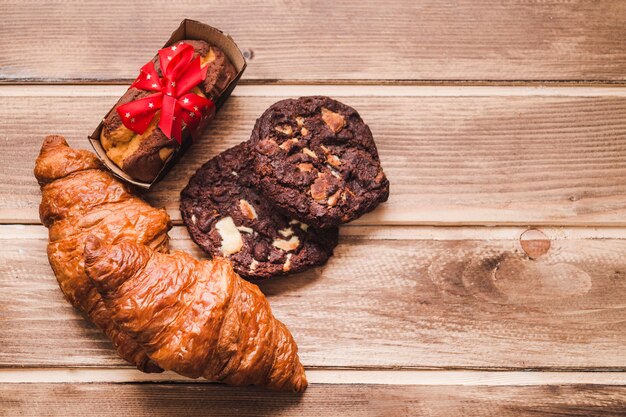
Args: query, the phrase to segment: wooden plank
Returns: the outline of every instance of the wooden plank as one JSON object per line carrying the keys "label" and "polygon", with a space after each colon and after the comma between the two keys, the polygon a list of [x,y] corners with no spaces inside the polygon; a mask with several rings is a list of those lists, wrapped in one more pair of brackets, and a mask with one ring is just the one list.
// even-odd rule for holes
{"label": "wooden plank", "polygon": [[[497,96],[431,97],[338,97],[359,110],[374,132],[384,167],[391,181],[391,199],[374,213],[359,220],[360,224],[416,224],[453,225],[457,224],[518,225],[626,225],[626,97]],[[65,134],[73,146],[88,147],[86,136],[116,99],[107,86],[102,97],[92,86],[88,96],[74,95],[70,86],[46,97],[0,95],[0,163],[5,174],[0,189],[0,222],[38,223],[39,190],[32,174],[32,168],[43,136],[52,133]],[[175,221],[179,221],[178,194],[194,171],[205,161],[219,152],[247,138],[255,120],[267,106],[285,96],[235,96],[229,101],[205,134],[162,183],[146,196],[155,205],[167,207]],[[296,88],[290,95],[299,94]]]}
{"label": "wooden plank", "polygon": [[55,82],[132,79],[142,64],[153,55],[183,18],[192,18],[209,23],[230,33],[250,58],[246,81],[321,82],[328,80],[342,81],[499,80],[552,80],[623,81],[626,77],[626,5],[621,1],[514,2],[459,0],[452,2],[399,0],[388,2],[335,1],[287,2],[268,0],[263,2],[175,1],[158,3],[158,14],[154,4],[146,0],[134,1],[131,6],[125,1],[70,1],[45,3],[29,1],[3,1],[3,24],[0,28],[0,79],[7,81],[38,81]]}
{"label": "wooden plank", "polygon": [[[608,236],[582,237],[568,231],[561,236],[549,231],[542,239],[527,234],[540,245],[521,244],[520,233],[503,236],[496,232],[491,239],[483,231],[472,238],[471,229],[461,230],[456,238],[446,229],[440,238],[434,228],[422,233],[419,228],[399,228],[345,227],[335,257],[324,267],[305,273],[261,283],[262,290],[268,295],[276,316],[288,325],[298,341],[303,362],[308,367],[545,369],[626,370],[624,304],[626,293],[626,239]],[[3,226],[0,230],[0,284],[1,334],[0,367],[95,366],[122,366],[103,338],[74,312],[63,299],[45,258],[45,229],[29,225],[24,233],[15,233],[16,227]],[[173,248],[188,250],[196,256],[202,256],[181,227],[173,231]]]}
{"label": "wooden plank", "polygon": [[418,386],[395,387],[376,385],[312,385],[304,394],[274,393],[252,388],[232,388],[209,384],[2,384],[0,388],[0,411],[9,415],[32,416],[92,416],[118,414],[138,416],[176,416],[203,415],[209,411],[212,416],[253,416],[429,416],[473,416],[478,415],[503,417],[516,416],[617,416],[626,413],[626,386],[565,385],[561,386],[508,387]]}

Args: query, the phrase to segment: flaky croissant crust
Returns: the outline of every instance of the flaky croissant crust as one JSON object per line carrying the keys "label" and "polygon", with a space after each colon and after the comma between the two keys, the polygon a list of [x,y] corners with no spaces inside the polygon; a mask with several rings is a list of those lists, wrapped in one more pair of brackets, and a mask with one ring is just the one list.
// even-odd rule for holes
{"label": "flaky croissant crust", "polygon": [[91,319],[112,341],[121,357],[134,364],[141,370],[148,372],[160,372],[160,368],[150,360],[143,349],[114,323],[100,296],[84,273],[83,247],[87,236],[94,235],[111,243],[126,240],[136,241],[148,245],[158,251],[168,251],[168,231],[170,227],[169,217],[164,210],[156,209],[131,194],[127,188],[106,171],[96,156],[89,151],[71,149],[62,136],[47,136],[44,141],[35,165],[35,175],[41,187],[42,197],[40,208],[40,219],[49,230],[48,258],[62,291],[71,304]]}
{"label": "flaky croissant crust", "polygon": [[85,248],[86,272],[97,288],[121,329],[136,339],[160,367],[194,378],[201,377],[234,385],[258,385],[277,390],[303,391],[307,384],[305,374],[297,354],[297,347],[291,334],[281,322],[274,318],[268,302],[257,286],[240,278],[227,260],[219,258],[208,261],[200,261],[181,251],[168,254],[158,253],[145,246],[129,241],[110,246],[94,236],[87,240]]}

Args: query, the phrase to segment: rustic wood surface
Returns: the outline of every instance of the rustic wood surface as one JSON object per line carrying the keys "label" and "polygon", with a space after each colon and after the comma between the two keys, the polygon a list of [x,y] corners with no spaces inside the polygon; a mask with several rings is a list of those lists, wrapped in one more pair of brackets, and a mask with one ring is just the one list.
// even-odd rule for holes
{"label": "rustic wood surface", "polygon": [[[357,97],[338,97],[357,108],[374,132],[384,168],[391,182],[390,201],[356,223],[364,224],[497,224],[626,225],[626,97],[554,97],[538,96],[516,97]],[[10,90],[3,95],[0,86],[0,119],[13,122],[0,125],[0,164],[8,172],[0,185],[0,222],[38,223],[39,188],[31,173],[43,137],[51,132],[65,134],[74,146],[90,148],[86,138],[125,88],[91,88],[76,92],[69,88],[48,90],[44,101],[38,96],[14,97],[20,90]],[[253,123],[266,107],[285,96],[241,96],[237,93],[228,102],[202,138],[176,167],[145,197],[156,206],[166,206],[174,220],[181,220],[178,208],[179,192],[192,174],[206,160],[225,149],[249,138]],[[47,122],[32,124],[32,114],[39,114]],[[298,95],[298,88],[286,90],[288,97]]]}
{"label": "rustic wood surface", "polygon": [[[626,3],[618,0],[519,1],[471,0],[317,1],[109,1],[75,0],[51,2],[0,0],[3,21],[0,31],[0,221],[0,415],[254,415],[499,416],[552,415],[603,416],[626,415],[626,88]],[[306,273],[260,283],[276,315],[292,329],[312,384],[302,397],[195,382],[171,373],[146,376],[119,361],[108,342],[64,301],[45,257],[46,230],[38,221],[39,190],[31,170],[44,135],[65,134],[74,147],[89,148],[86,138],[140,68],[184,17],[205,21],[230,33],[248,57],[248,68],[240,85],[205,134],[166,179],[145,196],[153,204],[166,207],[177,225],[172,231],[172,247],[203,256],[180,224],[177,195],[192,173],[208,158],[248,137],[254,121],[268,105],[282,98],[318,94],[331,95],[357,108],[374,133],[392,188],[390,202],[341,230],[341,243],[328,265]]]}
{"label": "rustic wood surface", "polygon": [[269,0],[261,1],[124,1],[63,1],[53,2],[4,0],[2,5],[3,23],[0,27],[0,81],[85,82],[133,79],[141,65],[153,55],[183,18],[191,18],[206,22],[231,34],[242,49],[253,55],[243,81],[252,82],[391,81],[452,80],[510,81],[541,80],[624,81],[626,77],[626,26],[624,22],[626,3],[618,0],[523,1],[475,0],[449,0],[345,1],[319,0],[314,2]]}
{"label": "rustic wood surface", "polygon": [[111,414],[120,414],[136,416],[188,416],[193,415],[236,416],[396,416],[463,417],[480,415],[498,417],[551,416],[577,416],[584,417],[621,415],[626,405],[626,388],[622,386],[607,386],[565,385],[544,387],[426,386],[407,386],[400,390],[396,387],[380,385],[313,385],[302,395],[271,393],[256,389],[236,389],[210,384],[127,384],[0,384],[0,406],[12,416],[98,416],[104,410]]}
{"label": "rustic wood surface", "polygon": [[[276,316],[285,322],[296,337],[304,364],[310,367],[506,368],[558,368],[626,370],[624,304],[626,293],[626,236],[607,238],[601,231],[583,238],[557,230],[542,232],[535,230],[528,241],[525,229],[511,229],[498,235],[462,229],[440,232],[436,229],[394,227],[383,232],[377,227],[344,227],[335,255],[326,266],[301,274],[259,283],[268,296]],[[0,355],[0,366],[100,366],[123,365],[103,337],[64,301],[45,257],[46,231],[42,226],[2,226],[0,262],[0,305],[11,305],[0,324],[0,333],[5,338]],[[173,229],[172,248],[186,250],[201,258],[202,253],[189,238],[183,226]]]}

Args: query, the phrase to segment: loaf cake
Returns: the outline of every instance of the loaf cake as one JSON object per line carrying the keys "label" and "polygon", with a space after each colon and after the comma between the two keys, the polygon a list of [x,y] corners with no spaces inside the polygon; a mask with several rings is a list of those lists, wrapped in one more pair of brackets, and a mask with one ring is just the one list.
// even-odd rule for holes
{"label": "loaf cake", "polygon": [[[169,158],[173,156],[174,152],[179,145],[176,141],[167,137],[158,126],[160,112],[157,112],[149,126],[142,134],[135,133],[123,124],[120,116],[116,110],[119,106],[151,95],[155,91],[145,91],[131,86],[120,99],[104,120],[100,137],[100,141],[109,159],[127,174],[136,180],[149,183],[155,179]],[[203,41],[197,40],[182,40],[194,48],[194,58],[200,55],[202,68],[207,67],[206,77],[200,84],[193,88],[191,92],[215,101],[225,90],[236,75],[236,70],[222,50]],[[159,78],[163,76],[160,66],[158,54],[152,61]]]}

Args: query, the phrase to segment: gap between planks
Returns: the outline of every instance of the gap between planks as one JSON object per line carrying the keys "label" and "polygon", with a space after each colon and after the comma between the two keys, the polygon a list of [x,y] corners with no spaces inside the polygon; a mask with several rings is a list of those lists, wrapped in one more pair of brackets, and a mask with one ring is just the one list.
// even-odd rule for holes
{"label": "gap between planks", "polygon": [[[313,369],[307,371],[307,378],[310,384],[370,384],[393,385],[421,385],[510,386],[585,384],[612,385],[626,385],[626,372],[568,372],[538,371],[526,372],[492,371],[447,370],[359,370]],[[0,383],[108,383],[145,382],[177,382],[210,383],[203,379],[193,380],[168,371],[161,374],[147,374],[131,369],[87,368],[47,368],[13,369],[0,369]]]}
{"label": "gap between planks", "polygon": [[[372,227],[391,228],[408,227],[438,229],[442,228],[457,229],[472,228],[489,230],[499,228],[505,229],[534,228],[561,230],[574,230],[589,228],[593,230],[620,231],[626,227],[626,218],[622,221],[612,221],[608,222],[583,219],[579,220],[575,218],[566,220],[557,225],[553,220],[528,222],[524,221],[468,221],[461,217],[462,213],[441,218],[440,212],[435,206],[431,211],[433,218],[425,218],[425,212],[415,212],[409,209],[390,209],[383,205],[372,212],[368,213],[352,222],[349,227]],[[0,207],[0,226],[11,225],[40,225],[38,208],[5,209]],[[178,213],[168,210],[173,226],[179,226],[183,225]]]}
{"label": "gap between planks", "polygon": [[[476,226],[390,226],[386,227],[376,226],[365,226],[345,225],[340,228],[340,236],[366,237],[371,239],[390,240],[495,240],[518,240],[526,230],[538,228],[549,240],[611,239],[626,239],[626,228],[618,227],[519,227],[495,226],[490,227]],[[48,239],[48,231],[40,224],[9,224],[0,226],[0,239]],[[185,226],[176,225],[168,232],[172,240],[185,240],[190,239]]]}
{"label": "gap between planks", "polygon": [[[348,85],[340,84],[316,85],[287,84],[283,85],[238,85],[232,95],[249,97],[297,96],[316,95],[342,96],[347,97],[351,96],[406,97],[467,97],[526,96],[581,97],[626,97],[626,87],[606,86],[454,86],[414,86],[392,85]],[[71,84],[57,85],[0,85],[0,97],[41,97],[64,96],[78,97],[107,96],[120,97],[128,87],[127,83],[120,85],[75,85]]]}
{"label": "gap between planks", "polygon": [[[409,87],[542,87],[626,87],[626,82],[622,80],[596,80],[592,79],[580,80],[532,80],[528,79],[508,80],[450,79],[425,79],[421,80],[401,79],[361,79],[357,78],[343,79],[276,79],[244,78],[239,81],[238,86],[290,86],[294,85],[305,86],[386,86]],[[110,78],[106,79],[90,78],[0,78],[0,86],[92,86],[106,86],[129,85],[135,80],[130,78]]]}
{"label": "gap between planks", "polygon": [[[424,218],[425,214],[421,212],[416,213],[408,210],[395,209],[390,211],[385,207],[379,207],[373,212],[369,213],[354,221],[349,227],[366,227],[395,228],[403,227],[416,228],[447,228],[454,229],[473,228],[478,229],[515,228],[535,228],[559,230],[565,228],[573,230],[587,228],[594,230],[621,230],[626,227],[626,218],[622,221],[613,221],[607,222],[603,221],[577,220],[566,220],[557,225],[554,220],[529,222],[523,221],[467,221],[457,215],[453,215],[443,219],[436,219]],[[0,226],[11,225],[40,225],[38,209],[30,208],[12,209],[0,209]],[[168,210],[173,226],[183,226],[182,219],[176,218],[178,214]],[[434,206],[432,210],[433,215],[439,214]]]}

